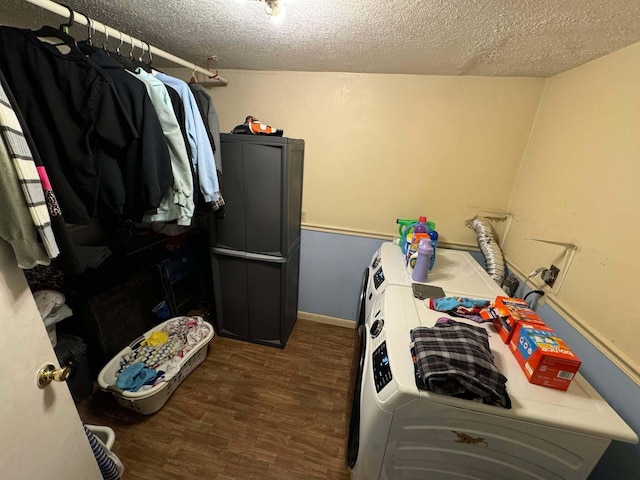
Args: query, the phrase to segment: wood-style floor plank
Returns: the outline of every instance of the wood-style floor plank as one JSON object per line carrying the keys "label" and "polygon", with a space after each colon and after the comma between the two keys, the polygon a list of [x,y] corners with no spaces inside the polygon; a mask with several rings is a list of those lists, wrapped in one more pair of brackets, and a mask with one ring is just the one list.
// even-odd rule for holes
{"label": "wood-style floor plank", "polygon": [[125,465],[124,479],[141,480],[209,479],[214,480],[290,480],[311,479],[348,480],[350,475],[344,463],[353,377],[354,330],[302,320],[298,320],[284,350],[262,346],[216,336],[210,344],[207,358],[178,388],[162,409],[154,415],[143,416],[120,407],[109,394],[97,391],[77,406],[84,423],[110,426],[116,432],[115,452]]}

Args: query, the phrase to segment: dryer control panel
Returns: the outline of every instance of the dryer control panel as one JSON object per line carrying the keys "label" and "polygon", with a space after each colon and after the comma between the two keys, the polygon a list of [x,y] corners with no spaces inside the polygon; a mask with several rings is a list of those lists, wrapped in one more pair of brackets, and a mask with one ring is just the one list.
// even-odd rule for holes
{"label": "dryer control panel", "polygon": [[390,382],[393,377],[392,376],[387,350],[386,341],[384,341],[373,351],[373,371],[375,387],[378,393]]}
{"label": "dryer control panel", "polygon": [[384,281],[385,277],[381,265],[376,272],[375,270],[374,277],[373,275],[375,289],[378,290]]}

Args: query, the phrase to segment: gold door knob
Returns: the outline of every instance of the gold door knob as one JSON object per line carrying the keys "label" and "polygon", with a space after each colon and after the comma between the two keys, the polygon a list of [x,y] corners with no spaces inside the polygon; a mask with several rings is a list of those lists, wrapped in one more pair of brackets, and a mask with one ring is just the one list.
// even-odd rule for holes
{"label": "gold door knob", "polygon": [[37,377],[37,385],[41,388],[43,388],[51,383],[52,381],[63,382],[67,380],[72,370],[69,367],[57,368],[52,364],[47,364],[41,368],[38,372]]}

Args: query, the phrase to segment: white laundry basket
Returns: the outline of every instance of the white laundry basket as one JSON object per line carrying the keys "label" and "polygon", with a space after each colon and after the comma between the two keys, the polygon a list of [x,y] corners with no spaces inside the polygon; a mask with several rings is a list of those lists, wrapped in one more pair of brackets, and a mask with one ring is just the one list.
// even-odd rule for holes
{"label": "white laundry basket", "polygon": [[105,446],[109,451],[112,450],[113,446],[115,442],[115,432],[111,428],[107,426],[103,426],[91,425],[87,424],[86,426]]}
{"label": "white laundry basket", "polygon": [[214,335],[214,328],[207,322],[202,322],[209,330],[208,335],[190,350],[181,360],[179,365],[180,369],[170,380],[158,384],[150,389],[138,392],[122,391],[115,388],[116,380],[116,374],[120,365],[120,360],[123,356],[132,352],[134,347],[145,338],[149,337],[152,332],[162,330],[168,322],[175,319],[172,318],[154,327],[121,351],[103,368],[98,377],[98,385],[102,390],[111,392],[119,404],[124,407],[146,415],[152,414],[160,410],[179,385],[193,370],[206,359],[208,344]]}

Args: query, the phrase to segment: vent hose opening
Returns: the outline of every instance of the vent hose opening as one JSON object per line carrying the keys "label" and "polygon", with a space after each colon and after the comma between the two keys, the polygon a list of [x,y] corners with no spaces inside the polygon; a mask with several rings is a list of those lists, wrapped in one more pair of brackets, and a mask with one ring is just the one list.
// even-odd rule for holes
{"label": "vent hose opening", "polygon": [[504,263],[504,259],[502,251],[497,242],[494,231],[487,218],[480,216],[477,216],[465,222],[466,227],[473,229],[475,231],[478,245],[484,256],[486,266],[486,270],[493,280],[501,287],[505,277],[506,271]]}

